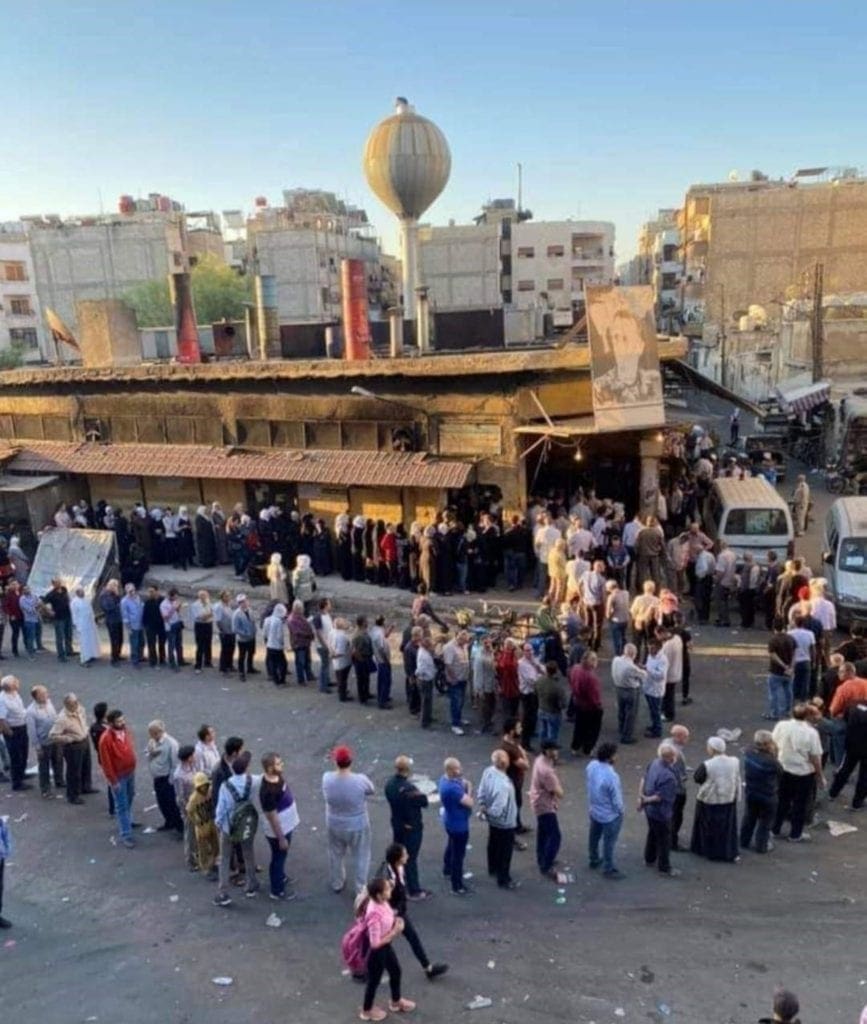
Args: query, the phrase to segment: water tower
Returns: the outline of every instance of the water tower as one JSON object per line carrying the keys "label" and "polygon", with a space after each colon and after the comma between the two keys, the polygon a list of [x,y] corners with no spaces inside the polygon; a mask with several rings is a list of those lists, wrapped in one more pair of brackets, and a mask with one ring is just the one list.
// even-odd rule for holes
{"label": "water tower", "polygon": [[438,197],[448,181],[451,165],[450,151],[444,135],[436,125],[418,114],[405,98],[397,97],[395,114],[386,118],[373,128],[366,142],[363,157],[363,168],[369,185],[378,198],[398,217],[401,227],[401,253],[403,280],[404,317],[408,320],[416,320],[416,289],[418,285],[417,227],[419,218]]}

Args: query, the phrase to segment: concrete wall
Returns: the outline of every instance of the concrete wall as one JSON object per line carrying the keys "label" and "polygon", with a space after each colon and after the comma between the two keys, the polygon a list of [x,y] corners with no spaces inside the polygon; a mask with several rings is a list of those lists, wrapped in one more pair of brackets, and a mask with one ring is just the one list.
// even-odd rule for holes
{"label": "concrete wall", "polygon": [[430,288],[431,303],[434,309],[441,312],[497,307],[502,305],[500,286],[500,243],[499,224],[481,224],[444,227],[421,226],[419,230],[419,281]]}
{"label": "concrete wall", "polygon": [[[570,309],[573,302],[584,300],[584,286],[588,284],[608,284],[614,281],[614,225],[606,222],[586,221],[526,221],[512,225],[511,251],[512,255],[512,296],[515,306],[522,309],[531,307],[542,301],[550,308]],[[563,256],[547,255],[551,246],[562,246]],[[573,252],[573,236],[581,236],[579,256]],[[534,283],[533,290],[521,290],[521,281]],[[521,255],[521,249],[534,251],[532,257]],[[563,289],[553,287],[552,282],[563,282]]]}
{"label": "concrete wall", "polygon": [[[37,293],[34,269],[29,244],[23,233],[4,231],[0,224],[0,350],[8,349],[12,343],[10,329],[36,330],[37,345],[24,351],[25,362],[36,362],[54,358],[53,345],[43,320],[41,304]],[[6,262],[24,265],[25,281],[7,281],[3,267]],[[27,299],[31,309],[30,315],[13,314],[10,303],[13,297]]]}

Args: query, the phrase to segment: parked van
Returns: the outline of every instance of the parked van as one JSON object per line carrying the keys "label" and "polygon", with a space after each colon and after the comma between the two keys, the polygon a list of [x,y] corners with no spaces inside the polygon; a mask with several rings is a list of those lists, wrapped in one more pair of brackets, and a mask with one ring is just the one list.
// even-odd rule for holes
{"label": "parked van", "polygon": [[788,504],[763,476],[745,479],[719,478],[714,481],[706,503],[705,532],[715,541],[725,541],[738,555],[739,561],[747,552],[752,553],[757,564],[766,564],[768,551],[773,550],[781,561],[791,556],[794,536],[793,526]]}
{"label": "parked van", "polygon": [[830,595],[837,609],[838,625],[848,624],[853,619],[867,619],[867,497],[842,497],[834,502],[826,516],[823,535],[823,575],[828,580]]}

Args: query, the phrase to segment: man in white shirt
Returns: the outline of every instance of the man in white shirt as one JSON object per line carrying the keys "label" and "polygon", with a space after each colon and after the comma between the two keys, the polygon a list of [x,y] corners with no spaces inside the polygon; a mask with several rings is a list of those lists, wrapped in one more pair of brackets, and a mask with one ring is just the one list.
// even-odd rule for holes
{"label": "man in white shirt", "polygon": [[626,584],[627,588],[634,583],[634,574],[636,570],[636,543],[638,535],[642,528],[643,524],[641,519],[640,512],[636,512],[632,520],[626,523],[623,528],[622,537],[623,544],[626,549],[629,556],[629,561]]}
{"label": "man in white shirt", "polygon": [[548,566],[548,557],[556,542],[561,539],[560,531],[553,525],[548,514],[542,514],[538,519],[538,524],[535,530],[533,539],[534,551],[537,559],[536,576],[537,597],[541,598],[549,589]]}
{"label": "man in white shirt", "polygon": [[817,730],[807,722],[807,708],[803,703],[795,704],[791,719],[779,721],[775,726],[772,734],[783,773],[780,782],[777,815],[772,831],[775,836],[779,836],[784,821],[788,819],[790,823],[789,842],[809,841],[812,837],[804,831],[807,808],[810,802],[814,784],[824,789],[825,783],[821,763],[822,752],[821,741]]}
{"label": "man in white shirt", "polygon": [[318,611],[310,618],[310,623],[314,631],[314,638],[319,659],[319,692],[328,692],[332,685],[331,680],[331,647],[334,625],[331,610],[331,602],[329,598],[323,596],[318,603]]}
{"label": "man in white shirt", "polygon": [[592,568],[585,572],[579,580],[579,591],[585,607],[588,623],[591,630],[590,645],[591,649],[598,652],[601,645],[605,602],[605,562],[598,560],[593,563]]}
{"label": "man in white shirt", "polygon": [[531,751],[536,728],[538,713],[538,699],[536,693],[536,683],[545,673],[545,668],[535,657],[532,646],[526,642],[523,647],[523,654],[518,663],[518,683],[520,698],[522,730],[522,734],[525,740],[525,749]]}
{"label": "man in white shirt", "polygon": [[459,736],[464,734],[462,714],[469,674],[469,633],[462,630],[449,642],[443,648],[442,653],[448,687],[452,733]]}
{"label": "man in white shirt", "polygon": [[827,664],[830,652],[830,640],[837,628],[836,606],[827,598],[827,581],[823,578],[817,577],[810,580],[810,590],[811,594],[810,611],[813,617],[821,624],[823,631],[820,645],[821,649],[820,653],[822,661]]}
{"label": "man in white shirt", "polygon": [[697,617],[699,624],[707,624],[709,620],[716,559],[710,549],[703,549],[697,554],[694,567],[695,581],[694,598]]}
{"label": "man in white shirt", "polygon": [[416,654],[416,678],[419,688],[421,701],[420,722],[421,728],[429,728],[432,720],[433,690],[436,677],[436,665],[433,655],[433,642],[430,637],[422,636]]}
{"label": "man in white shirt", "polygon": [[816,655],[816,642],[814,633],[809,629],[805,628],[802,616],[796,616],[794,627],[788,631],[788,635],[793,639],[795,646],[792,686],[793,697],[796,702],[808,700],[813,665]]}
{"label": "man in white shirt", "polygon": [[646,671],[635,664],[636,648],[634,644],[626,643],[622,655],[613,657],[611,665],[611,673],[618,704],[618,726],[620,742],[624,744],[635,744],[634,729],[638,707],[640,690],[646,677]]}
{"label": "man in white shirt", "polygon": [[663,720],[669,722],[674,720],[676,713],[675,709],[676,691],[683,678],[684,649],[682,637],[676,633],[667,630],[661,636],[662,642],[661,653],[666,659],[668,663],[666,678],[665,692],[663,697],[662,710]]}
{"label": "man in white shirt", "polygon": [[30,783],[24,782],[29,751],[29,744],[25,706],[20,695],[20,681],[14,675],[8,675],[0,679],[0,731],[7,748],[10,764],[11,788],[16,791],[31,789]]}
{"label": "man in white shirt", "polygon": [[640,658],[642,650],[642,644],[646,645],[649,636],[655,622],[656,613],[660,603],[655,593],[656,585],[652,580],[646,580],[643,585],[643,592],[634,598],[630,610],[632,620],[635,643]]}
{"label": "man in white shirt", "polygon": [[593,535],[590,530],[583,526],[580,519],[576,519],[574,524],[567,533],[567,542],[569,554],[571,558],[575,558],[581,555],[585,555],[592,551],[594,540]]}
{"label": "man in white shirt", "polygon": [[661,649],[661,643],[656,636],[649,639],[648,646],[649,651],[645,665],[645,678],[643,682],[643,689],[650,716],[650,725],[643,734],[647,737],[658,738],[662,736],[662,722],[661,715],[662,701],[665,693],[668,670],[668,661]]}
{"label": "man in white shirt", "polygon": [[719,554],[716,559],[715,572],[717,612],[716,626],[731,627],[729,602],[731,595],[735,592],[737,584],[736,568],[737,564],[737,557],[734,551],[729,548],[725,541],[721,541]]}

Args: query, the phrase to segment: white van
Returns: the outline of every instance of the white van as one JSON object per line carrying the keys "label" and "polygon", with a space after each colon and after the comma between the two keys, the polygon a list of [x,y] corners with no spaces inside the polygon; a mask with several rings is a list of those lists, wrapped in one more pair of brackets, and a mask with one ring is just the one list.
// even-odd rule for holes
{"label": "white van", "polygon": [[840,625],[848,624],[852,619],[867,618],[867,497],[842,497],[834,502],[826,516],[823,535],[823,575],[828,581],[831,597],[835,604]]}
{"label": "white van", "polygon": [[714,481],[706,505],[704,531],[714,540],[725,541],[740,559],[749,551],[758,564],[766,564],[767,552],[773,550],[781,561],[790,557],[794,538],[793,526],[788,505],[763,476],[745,479],[719,478]]}

